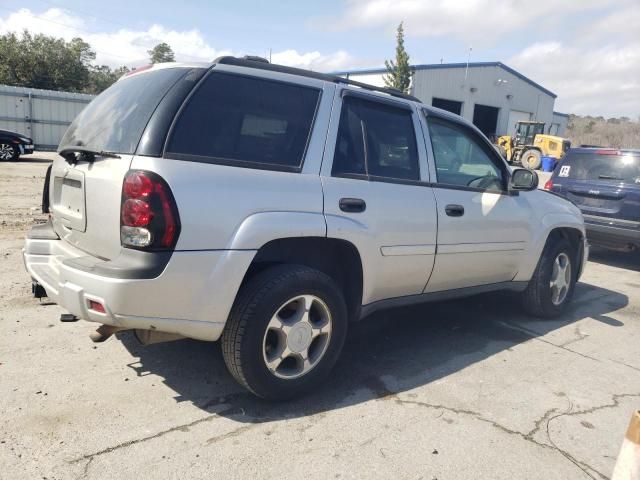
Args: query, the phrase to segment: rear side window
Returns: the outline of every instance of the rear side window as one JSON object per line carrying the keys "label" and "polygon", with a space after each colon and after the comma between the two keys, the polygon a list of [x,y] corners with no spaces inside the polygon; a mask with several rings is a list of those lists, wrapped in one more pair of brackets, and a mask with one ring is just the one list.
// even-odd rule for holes
{"label": "rear side window", "polygon": [[162,99],[172,86],[192,69],[180,68],[164,68],[143,73],[119,80],[93,100],[76,118],[66,132],[60,143],[60,149],[71,146],[83,146],[98,151],[106,151],[127,154],[134,153],[149,119]]}
{"label": "rear side window", "polygon": [[631,183],[640,185],[640,156],[637,155],[625,154],[623,152],[611,154],[585,153],[577,153],[569,152],[562,163],[557,176],[579,180],[590,180]]}
{"label": "rear side window", "polygon": [[293,170],[299,169],[303,160],[320,94],[319,90],[302,86],[229,74],[212,73],[193,95],[177,120],[166,150],[168,155],[175,156],[198,157],[202,160],[215,163],[240,164],[262,168]]}
{"label": "rear side window", "polygon": [[411,110],[347,95],[344,100],[341,115],[332,170],[332,175],[362,175],[400,179],[419,180],[418,154]]}

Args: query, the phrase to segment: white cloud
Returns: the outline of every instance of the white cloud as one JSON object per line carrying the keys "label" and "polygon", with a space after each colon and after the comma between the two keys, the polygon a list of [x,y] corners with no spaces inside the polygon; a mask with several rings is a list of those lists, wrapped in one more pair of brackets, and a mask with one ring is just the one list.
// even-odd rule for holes
{"label": "white cloud", "polygon": [[487,47],[497,48],[512,43],[514,36],[519,41],[530,39],[531,44],[510,58],[498,58],[557,94],[556,110],[574,113],[613,116],[625,115],[636,119],[640,113],[640,2],[636,0],[537,0],[533,3],[516,0],[348,0],[345,9],[335,18],[316,19],[315,24],[331,30],[378,29],[394,30],[400,21],[404,21],[405,33],[409,38],[422,36],[452,38],[474,46],[474,51],[481,51]]}
{"label": "white cloud", "polygon": [[565,42],[556,41],[535,43],[507,60],[507,64],[517,69],[558,94],[556,110],[573,113],[609,116],[627,116],[636,119],[640,114],[640,38],[637,34],[640,29],[640,3],[619,10],[590,24],[579,27],[578,32]]}
{"label": "white cloud", "polygon": [[[394,29],[403,20],[407,35],[422,36],[441,36],[454,35],[457,39],[484,44],[495,43],[503,35],[513,32],[522,34],[533,33],[527,27],[538,29],[562,28],[562,16],[603,7],[611,4],[611,0],[572,0],[568,1],[546,0],[537,0],[533,2],[510,0],[348,0],[346,9],[336,18],[317,19],[314,23],[328,29],[345,30],[356,28],[381,28]],[[619,0],[619,3],[633,2],[638,0]]]}
{"label": "white cloud", "polygon": [[[57,8],[52,8],[38,14],[24,8],[0,18],[0,34],[10,32],[20,33],[25,28],[34,33],[41,33],[69,40],[74,37],[81,37],[90,44],[96,53],[96,63],[109,65],[113,67],[122,65],[137,66],[148,63],[147,51],[160,42],[167,42],[173,48],[177,61],[210,61],[221,55],[241,55],[254,52],[243,52],[226,49],[218,49],[211,46],[197,29],[178,31],[155,24],[144,30],[137,30],[122,28],[115,31],[97,31],[81,17],[71,15],[65,11]],[[346,68],[354,65],[354,59],[346,52],[341,50],[333,53],[322,53],[317,51],[300,53],[293,49],[273,53],[272,57],[275,62],[291,66],[327,71]]]}

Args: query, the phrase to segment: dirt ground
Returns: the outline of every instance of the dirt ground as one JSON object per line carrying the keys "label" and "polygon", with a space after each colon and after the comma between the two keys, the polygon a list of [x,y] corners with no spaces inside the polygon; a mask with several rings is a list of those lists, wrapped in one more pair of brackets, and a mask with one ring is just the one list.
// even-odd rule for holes
{"label": "dirt ground", "polygon": [[385,312],[352,326],[343,355],[329,382],[308,398],[284,404],[265,404],[242,390],[226,372],[218,345],[190,340],[140,347],[127,331],[97,346],[87,336],[96,326],[86,322],[60,324],[60,307],[33,299],[21,255],[24,233],[34,222],[44,220],[40,212],[42,178],[51,155],[34,155],[0,167],[0,479],[194,478],[224,479],[265,478],[343,479],[382,478],[438,480],[480,478],[503,479],[602,479],[609,478],[631,414],[640,404],[640,255],[594,251],[577,291],[572,308],[560,320],[542,321],[522,316],[512,295],[496,294]]}

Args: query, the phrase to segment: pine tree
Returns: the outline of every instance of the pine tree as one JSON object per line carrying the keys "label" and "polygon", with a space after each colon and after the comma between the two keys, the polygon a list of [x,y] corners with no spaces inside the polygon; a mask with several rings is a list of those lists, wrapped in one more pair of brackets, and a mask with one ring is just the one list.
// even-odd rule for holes
{"label": "pine tree", "polygon": [[158,44],[150,50],[147,51],[150,56],[150,62],[153,64],[157,63],[174,62],[175,60],[175,56],[173,51],[167,43],[163,42]]}
{"label": "pine tree", "polygon": [[383,78],[386,85],[397,89],[403,92],[408,93],[411,80],[411,69],[409,63],[409,56],[404,47],[404,37],[403,22],[401,22],[397,29],[397,33],[396,56],[395,61],[391,60],[385,60],[385,65],[387,69],[387,73]]}

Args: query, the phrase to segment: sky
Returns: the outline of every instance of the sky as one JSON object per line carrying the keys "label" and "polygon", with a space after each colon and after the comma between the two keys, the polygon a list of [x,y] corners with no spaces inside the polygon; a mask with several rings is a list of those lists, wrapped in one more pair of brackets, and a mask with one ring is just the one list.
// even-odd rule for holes
{"label": "sky", "polygon": [[405,26],[405,45],[413,64],[466,61],[471,47],[470,61],[501,61],[557,94],[555,110],[568,113],[640,118],[640,0],[315,0],[288,0],[265,2],[245,0],[151,0],[0,0],[0,34],[26,30],[69,39],[80,35],[96,52],[96,64],[138,66],[148,63],[147,51],[157,43],[166,42],[175,50],[177,61],[210,61],[223,54],[272,56],[272,62],[327,72],[342,70],[379,67],[395,54],[395,29],[402,20]]}

